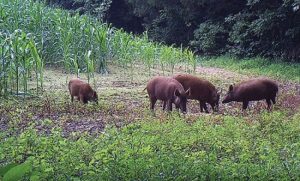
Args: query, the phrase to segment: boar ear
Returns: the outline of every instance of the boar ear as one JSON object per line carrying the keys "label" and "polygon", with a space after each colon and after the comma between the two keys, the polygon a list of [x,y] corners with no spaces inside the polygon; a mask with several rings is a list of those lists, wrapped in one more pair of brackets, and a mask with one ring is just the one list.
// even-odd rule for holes
{"label": "boar ear", "polygon": [[184,93],[189,96],[191,95],[191,89],[190,88]]}
{"label": "boar ear", "polygon": [[232,91],[233,89],[233,85],[230,85],[229,87],[229,91]]}
{"label": "boar ear", "polygon": [[180,95],[180,91],[179,93],[178,89],[175,89],[174,95],[179,97]]}

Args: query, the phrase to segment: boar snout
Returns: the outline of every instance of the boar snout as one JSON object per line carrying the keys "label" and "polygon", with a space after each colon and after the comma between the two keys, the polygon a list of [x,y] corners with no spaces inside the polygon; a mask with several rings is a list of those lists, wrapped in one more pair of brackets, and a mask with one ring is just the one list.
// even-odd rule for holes
{"label": "boar snout", "polygon": [[232,101],[229,97],[225,97],[223,101],[222,100],[223,105],[224,103],[228,103]]}
{"label": "boar snout", "polygon": [[222,102],[224,105],[224,103],[228,103],[232,101],[233,101],[233,85],[231,85],[230,84],[229,89],[225,97]]}
{"label": "boar snout", "polygon": [[185,114],[186,112],[186,102],[188,101],[184,100],[183,101],[180,105],[180,109],[183,111],[181,112]]}
{"label": "boar snout", "polygon": [[176,108],[179,109],[180,107],[181,102],[180,97],[176,96],[174,102]]}
{"label": "boar snout", "polygon": [[222,102],[223,104],[226,103],[231,102],[229,100],[225,98]]}
{"label": "boar snout", "polygon": [[175,98],[174,101],[175,106],[178,110],[179,107],[183,113],[186,113],[186,108],[187,100],[186,96],[189,94],[190,90],[189,88],[186,92],[185,92],[181,94],[177,89],[176,89],[174,93]]}
{"label": "boar snout", "polygon": [[93,95],[91,101],[96,102],[94,103],[98,104],[98,96],[95,90],[93,93]]}

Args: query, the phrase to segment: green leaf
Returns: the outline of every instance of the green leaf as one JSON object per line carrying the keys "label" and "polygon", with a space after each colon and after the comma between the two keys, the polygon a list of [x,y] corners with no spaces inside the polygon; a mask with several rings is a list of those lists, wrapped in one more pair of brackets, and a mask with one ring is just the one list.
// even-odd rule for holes
{"label": "green leaf", "polygon": [[18,165],[19,164],[14,163],[10,163],[12,164],[9,164],[5,166],[0,168],[0,176],[3,177],[5,173],[11,169],[12,168]]}
{"label": "green leaf", "polygon": [[39,181],[40,179],[39,175],[37,173],[35,174],[30,177],[30,181]]}
{"label": "green leaf", "polygon": [[31,170],[31,166],[29,162],[25,163],[24,163],[16,166],[12,168],[8,171],[5,174],[3,178],[3,181],[15,181],[19,180],[27,173]]}

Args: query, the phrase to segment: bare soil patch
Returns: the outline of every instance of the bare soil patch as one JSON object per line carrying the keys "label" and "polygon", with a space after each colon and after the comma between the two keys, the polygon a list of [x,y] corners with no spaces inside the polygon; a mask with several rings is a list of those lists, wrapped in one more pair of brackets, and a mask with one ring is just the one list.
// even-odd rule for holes
{"label": "bare soil patch", "polygon": [[[35,122],[37,130],[44,132],[48,132],[55,127],[63,128],[63,135],[68,135],[74,132],[87,132],[91,134],[97,134],[105,129],[106,125],[113,125],[118,128],[136,121],[142,120],[146,117],[153,116],[149,110],[149,102],[147,93],[143,90],[148,80],[155,75],[173,75],[169,72],[163,72],[158,69],[154,71],[150,74],[139,67],[134,72],[116,67],[111,67],[111,73],[107,75],[96,74],[94,79],[90,79],[90,84],[97,90],[99,97],[99,105],[93,104],[84,105],[78,102],[71,103],[67,87],[68,81],[76,75],[67,74],[60,70],[49,69],[45,71],[45,90],[43,96],[38,99],[27,99],[23,103],[15,104],[0,104],[0,130],[6,130],[10,128],[9,123],[18,117],[17,124],[19,129],[25,129],[31,122]],[[259,116],[261,112],[266,111],[266,105],[265,101],[251,102],[248,111],[242,112],[242,104],[234,102],[225,105],[220,103],[220,109],[218,113],[201,113],[200,110],[199,102],[194,100],[189,100],[187,105],[188,113],[186,116],[187,122],[194,122],[198,116],[220,116],[225,115],[240,116],[244,116],[246,120],[250,121]],[[234,72],[218,68],[197,67],[195,75],[206,79],[214,83],[219,90],[223,89],[221,100],[226,93],[229,85],[252,77]],[[292,82],[282,82],[278,81],[280,89],[277,101],[272,110],[286,110],[291,116],[300,111],[300,85]],[[163,105],[158,101],[155,108],[156,116],[163,120],[168,113],[161,111]],[[173,74],[184,73],[183,69],[177,68]],[[82,73],[81,78],[87,81],[86,77]],[[44,120],[51,120],[49,124]]]}

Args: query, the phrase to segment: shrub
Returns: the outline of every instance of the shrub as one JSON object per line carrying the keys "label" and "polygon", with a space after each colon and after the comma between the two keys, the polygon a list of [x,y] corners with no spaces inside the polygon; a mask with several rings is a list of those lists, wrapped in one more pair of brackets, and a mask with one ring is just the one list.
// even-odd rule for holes
{"label": "shrub", "polygon": [[226,50],[227,37],[228,35],[224,27],[221,23],[217,23],[208,21],[204,23],[200,24],[199,28],[194,32],[195,40],[191,42],[191,45],[199,52],[207,54],[220,54],[225,52]]}

